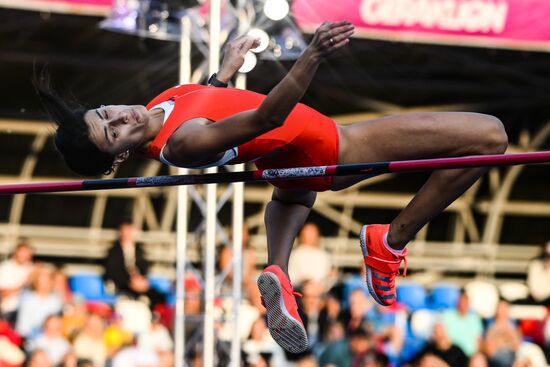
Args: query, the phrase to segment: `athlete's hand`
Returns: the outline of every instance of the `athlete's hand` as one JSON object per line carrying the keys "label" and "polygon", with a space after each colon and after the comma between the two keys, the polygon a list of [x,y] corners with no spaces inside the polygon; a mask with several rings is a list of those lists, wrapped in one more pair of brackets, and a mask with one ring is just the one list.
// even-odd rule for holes
{"label": "athlete's hand", "polygon": [[354,27],[352,23],[348,21],[332,22],[325,21],[318,27],[308,48],[310,48],[316,56],[325,56],[346,45],[349,43],[349,38],[354,34]]}
{"label": "athlete's hand", "polygon": [[251,49],[259,46],[260,40],[255,37],[248,35],[243,35],[229,42],[225,48],[223,61],[216,78],[222,82],[227,83],[233,76],[240,69],[244,62],[244,58],[247,52]]}

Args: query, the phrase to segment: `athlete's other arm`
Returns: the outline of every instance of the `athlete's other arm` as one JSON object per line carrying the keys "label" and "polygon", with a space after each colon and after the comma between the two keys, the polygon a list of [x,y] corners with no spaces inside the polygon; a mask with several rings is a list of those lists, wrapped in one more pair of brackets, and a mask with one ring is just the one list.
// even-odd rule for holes
{"label": "athlete's other arm", "polygon": [[346,45],[349,41],[354,29],[353,25],[346,20],[338,23],[325,22],[317,29],[311,42],[306,49],[283,79],[272,89],[263,102],[258,108],[242,112],[226,118],[215,123],[200,118],[189,120],[176,131],[169,140],[164,152],[170,160],[180,164],[192,163],[205,157],[210,157],[233,147],[244,143],[266,132],[281,126],[287,117],[302,97],[310,83],[320,63],[325,56]]}
{"label": "athlete's other arm", "polygon": [[223,83],[228,83],[243,65],[245,56],[248,51],[253,48],[258,47],[260,42],[259,39],[249,35],[243,35],[229,42],[225,48],[222,64],[219,70],[216,74],[216,79]]}

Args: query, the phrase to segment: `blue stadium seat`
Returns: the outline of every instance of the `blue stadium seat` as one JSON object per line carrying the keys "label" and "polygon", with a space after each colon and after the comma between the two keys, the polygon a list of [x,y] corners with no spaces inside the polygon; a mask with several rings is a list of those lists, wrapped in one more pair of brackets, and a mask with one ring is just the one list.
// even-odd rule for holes
{"label": "blue stadium seat", "polygon": [[409,310],[413,311],[427,307],[426,306],[426,301],[427,295],[426,291],[422,285],[415,283],[402,283],[397,286],[397,301],[405,305]]}
{"label": "blue stadium seat", "polygon": [[151,287],[155,289],[162,294],[166,295],[168,304],[173,304],[175,300],[175,291],[171,280],[163,276],[157,275],[150,275],[148,278]]}
{"label": "blue stadium seat", "polygon": [[402,348],[400,352],[400,361],[402,365],[409,362],[425,347],[426,341],[420,338],[412,337],[406,337]]}
{"label": "blue stadium seat", "polygon": [[165,277],[157,275],[153,275],[148,277],[149,282],[151,287],[155,288],[158,291],[164,294],[168,294],[172,292],[173,290],[172,285],[172,281],[169,279]]}
{"label": "blue stadium seat", "polygon": [[435,285],[432,289],[431,294],[429,300],[429,306],[431,309],[438,310],[451,308],[455,307],[459,297],[460,291],[459,287],[453,284],[444,283],[440,283]]}
{"label": "blue stadium seat", "polygon": [[95,273],[80,273],[70,276],[69,281],[70,287],[73,292],[79,294],[89,301],[100,301],[109,304],[114,304],[116,297],[113,295],[106,294],[104,287],[103,281],[100,275]]}

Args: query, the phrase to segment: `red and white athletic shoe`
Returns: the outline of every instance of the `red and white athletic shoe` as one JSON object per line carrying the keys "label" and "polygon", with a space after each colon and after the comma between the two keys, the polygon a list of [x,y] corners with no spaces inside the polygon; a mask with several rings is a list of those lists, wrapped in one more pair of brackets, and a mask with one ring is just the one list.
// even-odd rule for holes
{"label": "red and white athletic shoe", "polygon": [[396,303],[395,277],[399,272],[401,261],[405,261],[404,276],[406,276],[407,263],[406,258],[409,249],[403,250],[401,254],[390,251],[384,241],[384,237],[389,229],[389,225],[384,225],[376,224],[374,225],[366,225],[362,227],[360,235],[360,245],[364,258],[366,269],[366,281],[368,286],[369,292],[376,302],[384,306],[389,306]]}
{"label": "red and white athletic shoe", "polygon": [[301,297],[301,294],[294,292],[293,288],[288,278],[278,265],[271,265],[264,269],[257,282],[261,294],[262,302],[267,311],[267,325],[271,335],[278,344],[284,349],[293,353],[299,353],[305,351],[308,347],[308,343],[306,331],[302,321],[298,313],[298,309],[295,296]]}

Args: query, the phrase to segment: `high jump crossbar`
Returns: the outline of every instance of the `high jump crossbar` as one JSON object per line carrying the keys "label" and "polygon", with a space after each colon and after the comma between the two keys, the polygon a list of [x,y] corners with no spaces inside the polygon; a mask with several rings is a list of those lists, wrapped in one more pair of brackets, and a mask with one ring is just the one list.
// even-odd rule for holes
{"label": "high jump crossbar", "polygon": [[550,150],[541,152],[534,152],[498,155],[487,155],[415,160],[411,160],[337,165],[285,168],[261,169],[249,171],[235,172],[224,172],[200,174],[175,175],[104,179],[80,180],[53,182],[29,183],[19,183],[0,185],[0,195],[79,191],[170,186],[202,184],[283,180],[335,176],[364,175],[370,177],[386,173],[399,173],[481,167],[490,167],[545,163],[550,163]]}

